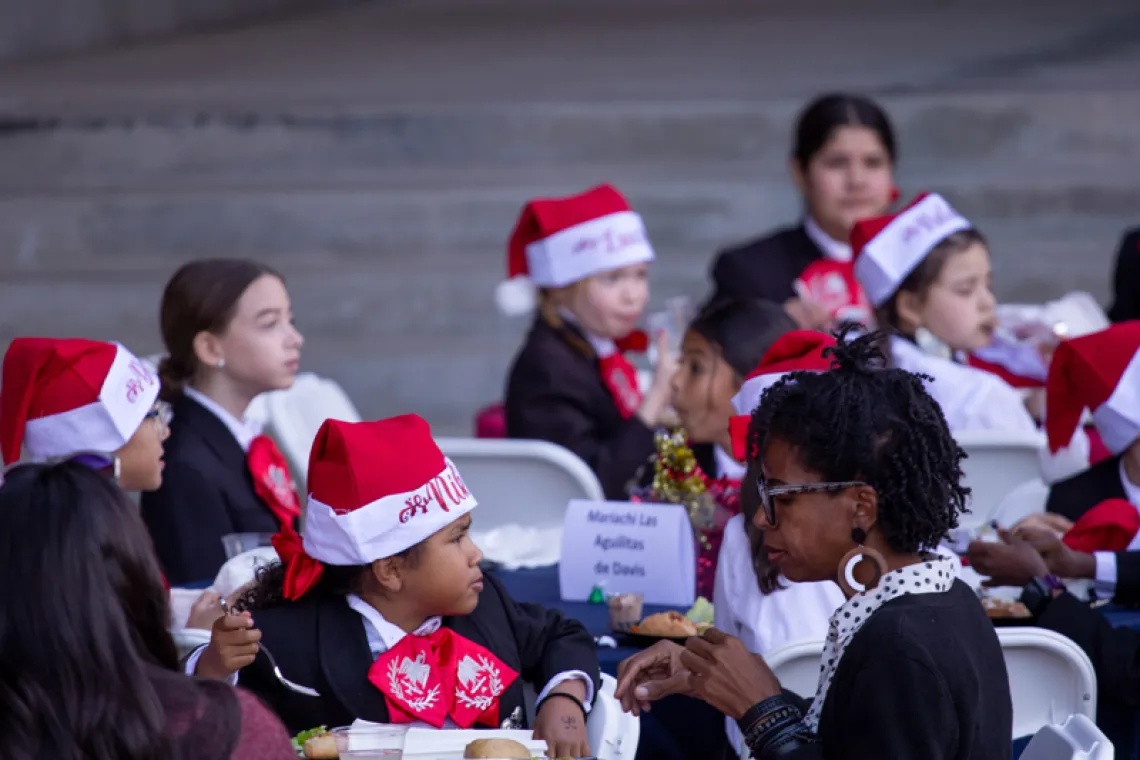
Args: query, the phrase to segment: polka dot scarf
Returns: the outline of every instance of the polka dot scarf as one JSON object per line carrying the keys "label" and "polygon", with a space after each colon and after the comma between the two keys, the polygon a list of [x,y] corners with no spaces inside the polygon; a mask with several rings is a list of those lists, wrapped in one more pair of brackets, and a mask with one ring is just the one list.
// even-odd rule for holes
{"label": "polka dot scarf", "polygon": [[876,587],[849,599],[832,615],[821,661],[821,671],[816,695],[803,722],[814,734],[818,732],[819,719],[827,693],[846,647],[865,622],[886,602],[898,597],[913,594],[942,593],[949,590],[957,576],[954,559],[934,554],[924,554],[924,562],[895,570],[883,575]]}

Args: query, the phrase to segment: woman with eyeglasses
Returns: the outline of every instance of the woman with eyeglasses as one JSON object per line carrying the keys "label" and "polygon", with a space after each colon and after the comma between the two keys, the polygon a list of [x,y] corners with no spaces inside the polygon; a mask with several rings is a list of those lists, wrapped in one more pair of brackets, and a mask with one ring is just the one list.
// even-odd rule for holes
{"label": "woman with eyeglasses", "polygon": [[846,330],[829,353],[834,363],[827,372],[791,372],[765,392],[748,428],[749,475],[755,488],[745,489],[741,497],[759,499],[754,525],[764,531],[765,550],[787,579],[796,582],[834,580],[847,598],[832,617],[823,652],[817,692],[809,702],[783,689],[762,657],[749,653],[741,641],[714,629],[682,646],[664,641],[621,663],[616,694],[626,709],[638,713],[663,696],[680,692],[700,698],[737,721],[753,758],[876,760],[893,757],[944,760],[1004,759],[1011,756],[1012,708],[1004,659],[995,631],[972,590],[956,578],[953,559],[926,552],[955,527],[969,491],[961,485],[963,452],[951,436],[941,410],[925,389],[927,378],[887,367],[873,334],[850,340]]}
{"label": "woman with eyeglasses", "polygon": [[178,672],[177,652],[165,625],[170,610],[148,534],[133,504],[110,479],[75,460],[56,464],[23,463],[9,469],[0,491],[0,574],[9,580],[0,598],[0,754],[3,758],[69,760],[219,760],[288,760],[295,757],[282,724],[253,696],[217,682],[192,679]]}

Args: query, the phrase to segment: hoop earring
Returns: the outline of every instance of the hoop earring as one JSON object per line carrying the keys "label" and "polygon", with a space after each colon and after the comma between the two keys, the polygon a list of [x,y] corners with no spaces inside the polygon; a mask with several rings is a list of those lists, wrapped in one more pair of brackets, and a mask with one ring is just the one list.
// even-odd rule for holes
{"label": "hoop earring", "polygon": [[[852,530],[851,536],[857,546],[844,555],[839,566],[838,583],[848,596],[852,596],[866,592],[870,588],[875,588],[886,571],[886,562],[882,555],[877,550],[862,545],[866,538],[866,530],[857,527]],[[854,575],[855,567],[865,561],[870,561],[874,566],[876,572],[872,581],[868,586],[859,582]]]}

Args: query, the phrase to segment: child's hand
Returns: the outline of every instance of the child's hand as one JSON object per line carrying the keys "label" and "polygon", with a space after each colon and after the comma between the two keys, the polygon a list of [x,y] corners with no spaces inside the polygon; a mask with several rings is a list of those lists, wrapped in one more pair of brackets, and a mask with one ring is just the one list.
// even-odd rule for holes
{"label": "child's hand", "polygon": [[262,633],[255,627],[249,611],[236,615],[222,615],[213,624],[210,643],[203,652],[198,662],[195,674],[218,680],[223,680],[252,663],[259,649],[258,643]]}
{"label": "child's hand", "polygon": [[206,590],[195,601],[190,611],[185,627],[206,630],[211,630],[213,622],[223,613],[219,603],[220,595],[210,590]]}
{"label": "child's hand", "polygon": [[591,756],[584,717],[581,709],[572,701],[568,699],[555,697],[544,700],[536,716],[533,732],[534,738],[547,741],[547,757],[586,757]]}
{"label": "child's hand", "polygon": [[666,331],[662,330],[657,333],[655,340],[657,355],[657,362],[654,368],[652,382],[643,399],[638,415],[647,426],[652,428],[663,424],[671,399],[671,380],[678,367],[678,358],[672,347],[669,335]]}

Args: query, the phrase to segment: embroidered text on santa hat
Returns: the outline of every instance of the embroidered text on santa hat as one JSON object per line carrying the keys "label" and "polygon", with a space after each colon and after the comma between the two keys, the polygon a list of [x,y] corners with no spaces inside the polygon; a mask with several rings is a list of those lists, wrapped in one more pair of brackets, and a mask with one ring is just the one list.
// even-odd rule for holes
{"label": "embroidered text on santa hat", "polygon": [[898,213],[859,221],[852,227],[851,238],[855,274],[872,304],[877,307],[885,303],[935,246],[949,235],[971,228],[971,224],[937,194],[921,194],[908,206]]}
{"label": "embroidered text on santa hat", "polygon": [[314,561],[337,566],[364,565],[405,551],[472,510],[477,505],[452,462],[446,459],[434,441],[428,423],[416,415],[405,415],[383,420],[353,423],[327,419],[319,429],[311,451],[308,472],[309,494],[300,551],[286,529],[279,537],[280,544],[290,547],[290,576],[304,580],[286,592],[292,598],[300,598],[319,577],[319,573],[303,566]]}
{"label": "embroidered text on santa hat", "polygon": [[758,407],[764,391],[771,387],[787,374],[798,371],[824,372],[832,367],[832,359],[824,352],[837,344],[832,336],[817,331],[792,331],[782,336],[774,342],[731,401],[736,413],[730,420],[730,431],[733,447],[733,457],[742,462],[746,457],[747,428],[753,411]]}
{"label": "embroidered text on santa hat", "polygon": [[0,446],[5,463],[17,462],[24,447],[33,458],[41,460],[87,450],[111,453],[123,447],[139,428],[158,396],[160,382],[148,366],[119,344],[80,339],[19,338],[12,342],[4,358],[2,379],[0,383]]}
{"label": "embroidered text on santa hat", "polygon": [[498,286],[495,299],[501,311],[509,316],[530,312],[535,306],[535,287],[557,288],[572,284],[592,275],[654,260],[654,255],[640,215],[633,211],[622,194],[610,185],[601,185],[577,195],[561,198],[531,200],[523,209],[508,244],[507,279]]}
{"label": "embroidered text on santa hat", "polygon": [[1046,417],[1045,424],[1050,450],[1054,453],[1069,444],[1085,409],[1091,410],[1096,428],[1108,449],[1114,454],[1120,454],[1140,437],[1140,320],[1116,324],[1099,332],[1064,341],[1055,349],[1046,383]]}

